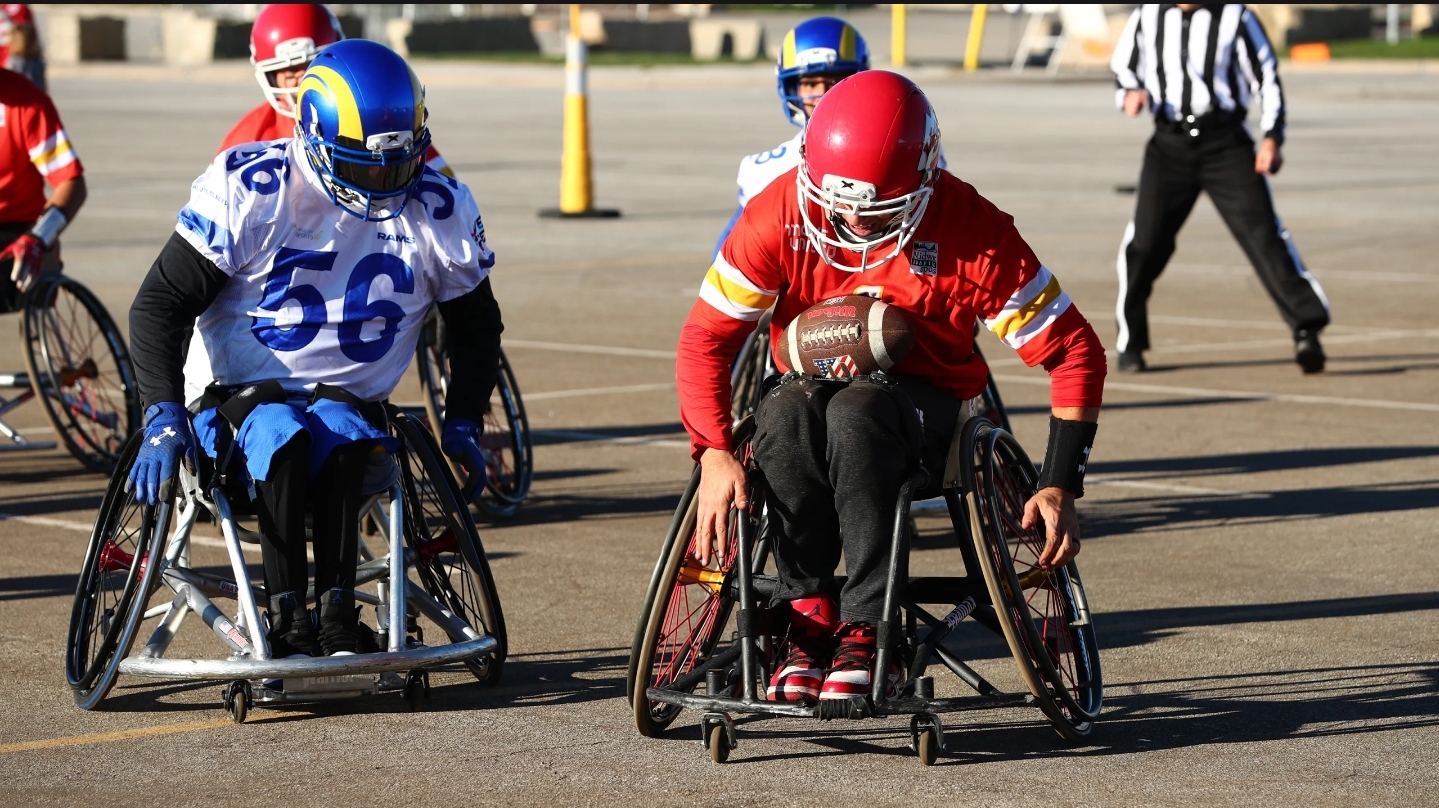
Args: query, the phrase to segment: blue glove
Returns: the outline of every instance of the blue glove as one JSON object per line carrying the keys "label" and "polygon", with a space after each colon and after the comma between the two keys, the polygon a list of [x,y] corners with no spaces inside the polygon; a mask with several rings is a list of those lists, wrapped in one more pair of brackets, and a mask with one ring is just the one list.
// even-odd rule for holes
{"label": "blue glove", "polygon": [[469,473],[462,492],[465,502],[473,502],[487,483],[487,456],[479,444],[483,433],[483,427],[468,419],[453,417],[446,419],[442,432],[441,447],[445,454],[460,464]]}
{"label": "blue glove", "polygon": [[143,438],[138,455],[130,471],[126,491],[133,490],[135,498],[141,503],[153,505],[169,498],[170,482],[177,472],[177,461],[185,455],[193,469],[196,461],[195,442],[188,412],[183,405],[173,402],[163,402],[151,406],[146,411]]}

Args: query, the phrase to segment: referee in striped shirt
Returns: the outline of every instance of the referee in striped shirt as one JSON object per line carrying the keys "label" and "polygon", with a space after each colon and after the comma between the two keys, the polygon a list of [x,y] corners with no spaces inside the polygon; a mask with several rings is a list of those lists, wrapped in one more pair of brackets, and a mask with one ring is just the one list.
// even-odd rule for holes
{"label": "referee in striped shirt", "polygon": [[[1118,81],[1117,104],[1131,117],[1147,109],[1155,120],[1155,133],[1146,146],[1133,218],[1126,230],[1118,257],[1119,293],[1117,303],[1119,371],[1145,371],[1143,352],[1150,347],[1146,307],[1153,285],[1175,250],[1175,239],[1202,189],[1206,192],[1253,265],[1294,336],[1296,361],[1306,374],[1323,371],[1325,359],[1317,334],[1330,320],[1327,300],[1320,286],[1305,267],[1287,231],[1275,213],[1267,176],[1280,171],[1285,127],[1285,105],[1274,51],[1256,15],[1243,4],[1143,4],[1131,16],[1110,63]],[[1246,123],[1247,110],[1258,99],[1262,139],[1257,148]]]}

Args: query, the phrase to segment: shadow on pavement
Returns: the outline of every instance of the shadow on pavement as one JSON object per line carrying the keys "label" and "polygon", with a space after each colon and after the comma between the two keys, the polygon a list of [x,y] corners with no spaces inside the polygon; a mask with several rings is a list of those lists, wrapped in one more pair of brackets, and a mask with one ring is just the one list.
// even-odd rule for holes
{"label": "shadow on pavement", "polygon": [[1094,502],[1080,512],[1082,531],[1087,540],[1146,531],[1175,531],[1193,529],[1197,523],[1234,523],[1257,524],[1318,518],[1427,509],[1439,501],[1439,481],[1415,481],[1403,483],[1328,487],[1270,492],[1260,495],[1244,494],[1197,497],[1158,497]]}
{"label": "shadow on pavement", "polygon": [[1109,461],[1096,461],[1089,466],[1089,473],[1099,475],[1167,472],[1192,477],[1196,476],[1286,471],[1433,457],[1439,456],[1439,446],[1371,447],[1329,447],[1232,454]]}

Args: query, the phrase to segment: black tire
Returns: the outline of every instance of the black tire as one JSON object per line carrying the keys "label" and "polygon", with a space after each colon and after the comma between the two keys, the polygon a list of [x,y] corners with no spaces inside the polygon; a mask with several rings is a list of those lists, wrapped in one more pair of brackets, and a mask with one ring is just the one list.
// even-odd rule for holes
{"label": "black tire", "polygon": [[1062,737],[1075,744],[1088,736],[1102,707],[1102,678],[1098,648],[1077,566],[1074,562],[1059,570],[1046,573],[1035,564],[1044,543],[1043,528],[1025,530],[1020,526],[1024,504],[1033,494],[1038,479],[1032,463],[1012,435],[982,418],[968,424],[964,435],[966,504],[978,560],[1005,636],[1021,674],[1039,706]]}
{"label": "black tire", "polygon": [[763,314],[755,330],[743,345],[732,369],[732,418],[736,422],[753,413],[758,405],[764,380],[773,372],[770,327],[773,309]]}
{"label": "black tire", "polygon": [[82,283],[62,275],[49,276],[27,294],[21,323],[27,369],[37,400],[67,450],[90,470],[107,474],[115,468],[125,442],[139,427],[142,415],[134,372],[123,337],[103,305]]}
{"label": "black tire", "polygon": [[[491,685],[499,682],[507,652],[507,634],[500,600],[478,531],[448,465],[444,463],[433,437],[417,419],[399,412],[392,420],[394,430],[405,446],[399,457],[403,472],[405,540],[415,555],[413,568],[426,591],[466,621],[476,631],[496,638],[495,652],[464,664],[481,684]],[[465,641],[466,637],[450,634],[451,642]]]}
{"label": "black tire", "polygon": [[[637,730],[646,737],[657,737],[679,715],[680,707],[650,700],[644,693],[647,687],[664,687],[691,672],[712,655],[724,635],[724,630],[735,603],[726,588],[738,547],[736,532],[731,528],[725,554],[726,564],[703,570],[688,559],[694,541],[700,468],[696,466],[663,542],[632,645],[626,681],[627,694],[633,710]],[[748,452],[748,440],[753,430],[751,418],[736,426],[734,440],[741,458]],[[677,605],[684,615],[670,613],[672,604]],[[692,600],[699,604],[693,608],[688,607]]]}
{"label": "black tire", "polygon": [[[528,494],[533,478],[533,450],[526,412],[514,373],[502,349],[500,356],[496,389],[491,398],[490,407],[483,420],[484,434],[483,445],[490,458],[486,488],[476,503],[481,512],[494,521],[513,517]],[[417,349],[416,364],[425,398],[425,406],[432,430],[438,432],[442,425],[445,412],[445,396],[449,381],[449,367],[442,320],[433,308],[423,326]],[[464,471],[451,462],[451,468],[457,478],[464,479]]]}
{"label": "black tire", "polygon": [[66,677],[78,706],[87,710],[95,708],[112,688],[121,659],[128,653],[150,597],[159,580],[155,572],[161,565],[149,562],[162,557],[171,509],[168,504],[159,507],[143,506],[123,490],[128,470],[138,452],[141,437],[138,433],[129,440],[120,455],[121,463],[111,479],[99,511],[78,580],[67,637],[66,654]]}

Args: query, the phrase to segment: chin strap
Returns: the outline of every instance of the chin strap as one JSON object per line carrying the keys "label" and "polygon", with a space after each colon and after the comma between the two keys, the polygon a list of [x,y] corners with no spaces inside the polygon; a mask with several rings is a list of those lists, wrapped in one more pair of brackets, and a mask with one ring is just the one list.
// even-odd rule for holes
{"label": "chin strap", "polygon": [[30,235],[36,238],[46,250],[53,248],[60,234],[68,225],[69,221],[63,212],[57,207],[51,206],[45,210],[30,231]]}

